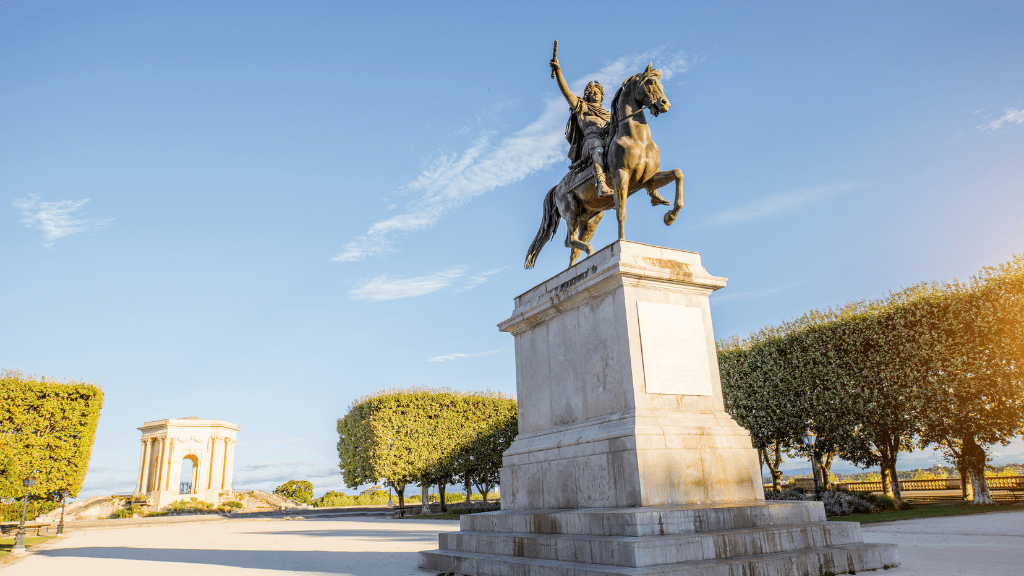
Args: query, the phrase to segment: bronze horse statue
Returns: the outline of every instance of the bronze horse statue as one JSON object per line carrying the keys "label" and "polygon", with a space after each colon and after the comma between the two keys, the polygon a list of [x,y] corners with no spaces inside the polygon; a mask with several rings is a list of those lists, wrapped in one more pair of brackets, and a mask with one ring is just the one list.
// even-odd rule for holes
{"label": "bronze horse statue", "polygon": [[599,195],[596,179],[592,177],[576,184],[579,175],[568,172],[556,186],[549,190],[544,200],[542,221],[538,232],[529,249],[525,263],[526,268],[533,268],[542,247],[556,234],[560,218],[564,219],[568,227],[565,246],[571,248],[570,266],[574,265],[582,249],[588,256],[594,253],[590,241],[605,211],[614,208],[617,216],[619,240],[624,239],[627,197],[644,188],[651,195],[652,205],[669,204],[656,191],[672,182],[677,183],[674,204],[664,216],[665,225],[673,224],[683,204],[682,187],[684,174],[678,169],[659,171],[659,149],[653,140],[644,112],[645,107],[655,116],[668,111],[670,106],[660,81],[661,73],[649,64],[646,70],[627,79],[615,93],[611,106],[605,173],[611,176],[612,197]]}

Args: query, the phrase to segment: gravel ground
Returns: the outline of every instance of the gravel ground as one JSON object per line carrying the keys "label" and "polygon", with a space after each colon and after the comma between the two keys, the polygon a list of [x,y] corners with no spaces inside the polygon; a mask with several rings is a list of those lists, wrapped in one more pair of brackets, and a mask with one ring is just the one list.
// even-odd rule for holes
{"label": "gravel ground", "polygon": [[395,520],[366,517],[356,519],[252,520],[230,520],[193,524],[136,526],[110,529],[77,531],[43,545],[41,549],[17,560],[0,564],[3,576],[36,575],[90,575],[132,574],[189,576],[254,574],[320,574],[366,576],[425,576],[416,567],[416,551],[437,548],[438,532],[458,530],[458,521]]}
{"label": "gravel ground", "polygon": [[[437,548],[437,532],[458,530],[458,522],[438,520],[396,520],[365,516],[348,518],[235,520],[168,525],[150,525],[76,531],[43,544],[37,551],[15,560],[9,559],[0,564],[2,576],[143,574],[153,576],[186,574],[192,576],[246,574],[320,574],[366,576],[426,576],[416,568],[416,551]],[[1024,511],[941,518],[930,518],[862,525],[862,531],[867,542],[894,542],[900,546],[901,567],[883,573],[887,576],[1019,576],[1024,574]]]}
{"label": "gravel ground", "polygon": [[866,542],[897,543],[902,566],[884,573],[889,576],[1024,576],[1024,511],[1007,512],[949,517],[927,518],[862,525],[862,533]]}

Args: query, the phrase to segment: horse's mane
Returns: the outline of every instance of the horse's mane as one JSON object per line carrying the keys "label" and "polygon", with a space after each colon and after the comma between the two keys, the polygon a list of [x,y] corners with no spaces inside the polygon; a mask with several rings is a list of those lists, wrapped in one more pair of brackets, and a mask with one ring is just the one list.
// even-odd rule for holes
{"label": "horse's mane", "polygon": [[605,147],[606,151],[610,149],[610,144],[615,140],[620,122],[618,107],[619,100],[626,85],[640,77],[644,73],[638,73],[626,79],[614,94],[611,104],[611,114],[609,124],[610,124]]}

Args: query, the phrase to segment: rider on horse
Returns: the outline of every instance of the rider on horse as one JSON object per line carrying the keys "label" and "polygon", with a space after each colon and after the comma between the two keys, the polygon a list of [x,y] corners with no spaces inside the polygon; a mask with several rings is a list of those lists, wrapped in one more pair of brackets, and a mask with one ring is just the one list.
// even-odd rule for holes
{"label": "rider on horse", "polygon": [[572,114],[566,127],[566,137],[570,144],[568,157],[572,163],[571,167],[573,171],[580,172],[592,166],[597,180],[599,197],[612,194],[612,190],[607,185],[603,167],[605,152],[604,148],[610,119],[610,112],[603,107],[604,89],[596,80],[587,84],[582,100],[570,91],[562,74],[557,57],[553,57],[550,62],[553,74],[557,79],[558,86],[570,106]]}

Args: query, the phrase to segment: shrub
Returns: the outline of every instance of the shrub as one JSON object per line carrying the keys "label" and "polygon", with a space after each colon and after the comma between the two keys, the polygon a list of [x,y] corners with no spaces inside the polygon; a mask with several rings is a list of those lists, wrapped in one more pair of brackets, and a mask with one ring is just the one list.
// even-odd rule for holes
{"label": "shrub", "polygon": [[764,489],[765,500],[796,500],[798,501],[813,500],[813,498],[806,495],[803,491],[791,489],[776,490],[770,489]]}
{"label": "shrub", "polygon": [[277,487],[274,491],[274,493],[291,499],[304,504],[311,504],[313,500],[313,485],[308,481],[291,480]]}
{"label": "shrub", "polygon": [[244,507],[242,503],[234,500],[230,500],[232,501],[227,501],[222,504],[222,506],[233,508],[240,509]]}
{"label": "shrub", "polygon": [[860,494],[841,490],[827,490],[821,492],[821,498],[824,505],[827,516],[843,516],[858,513],[869,513],[877,511],[876,507],[869,501]]}
{"label": "shrub", "polygon": [[121,508],[113,512],[108,518],[113,519],[117,519],[132,518],[138,510],[128,507],[130,508]]}
{"label": "shrub", "polygon": [[[820,497],[825,509],[826,515],[830,517],[902,509],[908,507],[907,505],[899,506],[892,498],[882,495],[868,493],[852,492],[845,489],[838,488],[831,490],[824,490],[820,492]],[[807,494],[799,490],[779,490],[765,489],[765,500],[815,501],[814,494]]]}
{"label": "shrub", "polygon": [[185,513],[208,513],[214,511],[215,507],[212,503],[201,501],[194,497],[187,501],[181,501],[173,502],[165,508],[165,512],[178,514]]}
{"label": "shrub", "polygon": [[[330,491],[325,494],[313,502],[313,507],[367,506],[378,505],[387,505],[389,498],[388,492],[381,490],[377,487],[373,487],[356,496],[345,494],[340,492]],[[409,498],[405,499],[408,503]]]}

